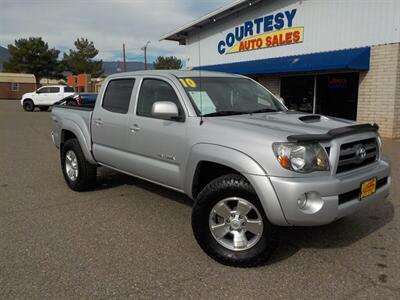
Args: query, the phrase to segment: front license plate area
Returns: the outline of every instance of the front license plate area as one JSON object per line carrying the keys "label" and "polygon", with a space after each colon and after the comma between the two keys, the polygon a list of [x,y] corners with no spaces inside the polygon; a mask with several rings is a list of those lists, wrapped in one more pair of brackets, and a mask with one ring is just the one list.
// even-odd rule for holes
{"label": "front license plate area", "polygon": [[376,186],[377,180],[378,179],[374,178],[361,183],[360,201],[361,200],[375,193],[376,191]]}

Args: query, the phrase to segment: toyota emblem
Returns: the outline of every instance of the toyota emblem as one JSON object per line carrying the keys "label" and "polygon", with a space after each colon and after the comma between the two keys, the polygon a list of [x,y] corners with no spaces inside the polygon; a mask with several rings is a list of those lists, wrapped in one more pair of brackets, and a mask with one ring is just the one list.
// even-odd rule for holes
{"label": "toyota emblem", "polygon": [[358,145],[357,148],[356,153],[355,153],[358,160],[362,161],[363,160],[364,160],[367,154],[365,147],[362,145]]}

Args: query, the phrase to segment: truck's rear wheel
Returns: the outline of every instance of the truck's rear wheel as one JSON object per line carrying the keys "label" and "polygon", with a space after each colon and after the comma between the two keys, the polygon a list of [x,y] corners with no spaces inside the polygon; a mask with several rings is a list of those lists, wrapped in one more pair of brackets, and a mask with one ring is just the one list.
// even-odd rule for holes
{"label": "truck's rear wheel", "polygon": [[42,111],[47,111],[49,108],[49,106],[41,106],[38,108]]}
{"label": "truck's rear wheel", "polygon": [[25,111],[32,112],[34,110],[35,106],[32,100],[28,99],[27,101],[26,99],[23,103],[23,108]]}
{"label": "truck's rear wheel", "polygon": [[217,261],[227,265],[243,267],[249,267],[264,264],[272,253],[276,245],[277,241],[276,229],[268,220],[265,214],[258,198],[254,190],[248,181],[240,175],[230,174],[218,178],[211,182],[200,192],[195,202],[192,215],[192,226],[195,237],[202,249],[211,257]]}
{"label": "truck's rear wheel", "polygon": [[61,149],[61,165],[63,174],[66,181],[68,185],[72,190],[77,191],[84,191],[89,189],[93,187],[96,181],[97,167],[89,163],[85,158],[79,143],[77,139],[70,139],[65,142]]}

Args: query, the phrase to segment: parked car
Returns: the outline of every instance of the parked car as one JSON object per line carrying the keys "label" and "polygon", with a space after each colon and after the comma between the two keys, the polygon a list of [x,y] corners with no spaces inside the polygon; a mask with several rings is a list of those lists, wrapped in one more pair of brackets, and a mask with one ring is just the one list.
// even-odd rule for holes
{"label": "parked car", "polygon": [[383,159],[377,125],[365,124],[319,115],[290,111],[270,92],[252,79],[237,75],[203,71],[200,78],[198,71],[145,71],[111,75],[107,78],[93,109],[56,105],[52,112],[53,127],[52,140],[60,152],[62,172],[67,184],[73,191],[89,190],[95,182],[97,166],[105,166],[181,192],[193,199],[192,228],[196,239],[200,246],[209,256],[222,263],[235,266],[254,266],[264,263],[272,253],[280,231],[276,230],[277,226],[311,226],[327,224],[388,196],[391,179],[389,164]]}
{"label": "parked car", "polygon": [[97,93],[77,93],[64,98],[60,101],[59,100],[60,104],[64,101],[66,105],[73,106],[91,107],[93,108],[95,104],[97,96]]}
{"label": "parked car", "polygon": [[55,85],[51,86],[44,86],[40,88],[33,92],[26,93],[22,96],[21,103],[25,111],[33,111],[37,107],[42,111],[47,111],[49,107],[53,105],[58,101],[66,97],[74,94],[74,90],[72,87],[61,85]]}

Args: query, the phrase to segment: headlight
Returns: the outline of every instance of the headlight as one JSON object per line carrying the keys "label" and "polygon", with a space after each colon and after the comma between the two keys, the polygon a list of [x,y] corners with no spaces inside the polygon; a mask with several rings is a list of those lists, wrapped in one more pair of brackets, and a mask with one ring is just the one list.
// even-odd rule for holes
{"label": "headlight", "polygon": [[283,168],[297,172],[303,173],[307,173],[315,171],[329,171],[330,168],[329,161],[327,154],[324,148],[320,145],[316,143],[314,144],[281,143],[280,143],[273,143],[273,150],[275,154],[278,161]]}

